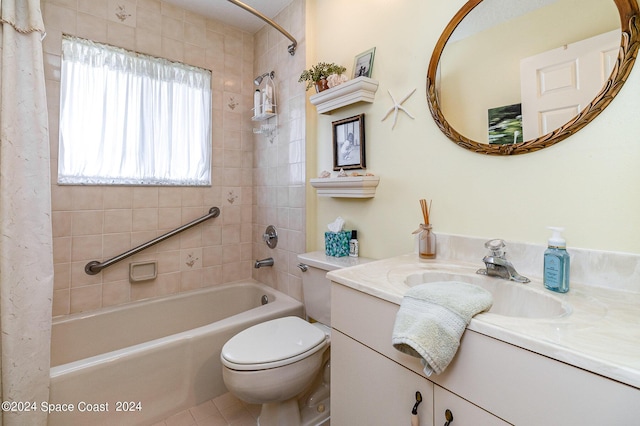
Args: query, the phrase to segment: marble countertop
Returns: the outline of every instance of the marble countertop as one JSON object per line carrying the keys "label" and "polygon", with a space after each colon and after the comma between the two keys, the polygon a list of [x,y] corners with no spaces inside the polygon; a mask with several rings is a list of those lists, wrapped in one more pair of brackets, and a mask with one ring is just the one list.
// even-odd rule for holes
{"label": "marble countertop", "polygon": [[[567,312],[550,317],[528,318],[495,314],[490,311],[476,315],[468,325],[468,329],[635,387],[640,389],[640,293],[571,283],[570,291],[565,294],[556,294],[545,289],[540,279],[533,278],[530,284],[519,284],[492,277],[485,277],[493,286],[510,285],[525,286],[539,297],[553,298],[556,305],[562,305]],[[426,272],[453,272],[473,278],[481,265],[447,260],[419,260],[417,254],[409,254],[328,272],[327,276],[330,280],[368,294],[399,305],[408,288],[407,277]]]}

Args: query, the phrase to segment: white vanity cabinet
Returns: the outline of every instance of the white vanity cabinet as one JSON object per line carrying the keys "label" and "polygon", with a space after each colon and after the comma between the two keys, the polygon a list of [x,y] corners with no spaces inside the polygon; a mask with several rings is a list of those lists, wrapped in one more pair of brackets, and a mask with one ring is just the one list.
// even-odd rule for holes
{"label": "white vanity cabinet", "polygon": [[345,335],[333,329],[331,339],[331,424],[336,425],[411,425],[411,412],[414,405],[417,391],[422,395],[422,401],[418,406],[418,416],[420,420],[420,426],[433,426],[433,384],[414,372],[396,363]]}
{"label": "white vanity cabinet", "polygon": [[509,425],[487,412],[433,383],[415,372],[391,360],[368,347],[335,330],[332,333],[332,367],[331,420],[333,425],[356,425],[381,426],[410,425],[412,408],[415,403],[416,391],[421,393],[422,401],[418,406],[419,426],[443,425],[446,423],[445,411],[450,410],[455,420],[450,425],[489,426]]}
{"label": "white vanity cabinet", "polygon": [[332,390],[331,397],[332,425],[366,424],[371,425],[410,425],[409,415],[416,389],[422,392],[420,426],[446,424],[444,410],[450,409],[454,417],[451,426],[474,426],[515,424],[519,426],[570,425],[638,424],[640,417],[640,390],[633,387],[552,359],[470,330],[465,331],[457,355],[444,373],[427,378],[418,359],[399,352],[391,344],[391,337],[398,305],[337,283],[332,283]]}

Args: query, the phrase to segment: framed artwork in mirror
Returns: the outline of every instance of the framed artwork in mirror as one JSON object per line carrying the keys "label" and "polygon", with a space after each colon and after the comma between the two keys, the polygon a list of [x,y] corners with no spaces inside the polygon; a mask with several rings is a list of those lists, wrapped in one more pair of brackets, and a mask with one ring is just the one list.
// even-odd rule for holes
{"label": "framed artwork in mirror", "polygon": [[489,144],[514,144],[523,142],[523,129],[521,104],[515,104],[488,109],[488,138]]}
{"label": "framed artwork in mirror", "polygon": [[364,76],[370,78],[371,76],[373,64],[375,53],[376,48],[374,47],[356,56],[354,62],[353,74],[353,78]]}
{"label": "framed artwork in mirror", "polygon": [[352,117],[332,122],[333,132],[333,170],[363,169],[366,168],[365,157],[365,139],[364,114],[360,114]]}

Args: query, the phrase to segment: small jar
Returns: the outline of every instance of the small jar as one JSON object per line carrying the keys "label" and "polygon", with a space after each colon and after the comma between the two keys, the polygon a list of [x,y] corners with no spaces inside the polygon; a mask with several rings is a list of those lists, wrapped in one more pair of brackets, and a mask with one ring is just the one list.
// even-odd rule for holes
{"label": "small jar", "polygon": [[432,230],[432,224],[420,224],[418,235],[419,247],[419,257],[423,259],[432,259],[436,258],[436,237]]}

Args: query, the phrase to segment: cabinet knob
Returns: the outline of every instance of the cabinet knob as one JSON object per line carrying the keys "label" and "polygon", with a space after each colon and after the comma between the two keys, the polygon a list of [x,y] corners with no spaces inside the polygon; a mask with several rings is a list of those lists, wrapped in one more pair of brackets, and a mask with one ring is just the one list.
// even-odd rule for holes
{"label": "cabinet knob", "polygon": [[444,426],[448,426],[452,423],[454,418],[452,412],[448,409],[446,409],[445,412],[445,416],[446,422],[444,425]]}

